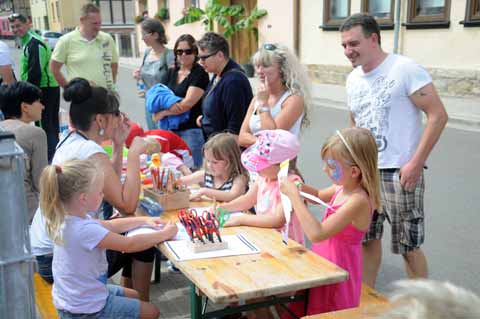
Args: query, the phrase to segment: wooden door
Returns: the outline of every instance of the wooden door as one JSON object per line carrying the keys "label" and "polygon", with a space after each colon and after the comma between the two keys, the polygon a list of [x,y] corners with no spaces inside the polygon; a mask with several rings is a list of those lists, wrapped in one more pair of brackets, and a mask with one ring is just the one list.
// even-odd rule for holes
{"label": "wooden door", "polygon": [[[250,58],[256,51],[258,47],[258,42],[255,37],[252,31],[243,30],[236,33],[229,39],[231,48],[231,55],[237,62],[241,64],[250,63]],[[257,4],[257,0],[231,0],[230,3],[232,5],[243,4],[246,10],[246,16],[250,15],[251,11],[255,8]]]}

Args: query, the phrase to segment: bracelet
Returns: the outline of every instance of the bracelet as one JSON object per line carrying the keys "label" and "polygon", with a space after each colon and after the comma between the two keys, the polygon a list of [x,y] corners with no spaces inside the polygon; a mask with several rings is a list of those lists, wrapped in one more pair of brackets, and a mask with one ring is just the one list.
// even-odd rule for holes
{"label": "bracelet", "polygon": [[270,109],[271,111],[270,107],[266,106],[263,106],[259,108],[258,112],[261,113],[266,113],[266,112],[270,113]]}
{"label": "bracelet", "polygon": [[295,186],[299,189],[304,185],[304,183],[300,181],[296,180],[298,181],[294,181]]}

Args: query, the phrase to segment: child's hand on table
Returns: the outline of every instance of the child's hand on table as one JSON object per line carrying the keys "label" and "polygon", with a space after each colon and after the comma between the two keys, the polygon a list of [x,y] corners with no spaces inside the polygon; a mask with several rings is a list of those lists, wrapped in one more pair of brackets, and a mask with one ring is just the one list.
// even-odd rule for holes
{"label": "child's hand on table", "polygon": [[201,188],[195,191],[196,192],[191,192],[190,196],[190,200],[195,201],[199,201],[204,194],[205,196],[205,189],[203,188]]}
{"label": "child's hand on table", "polygon": [[243,216],[232,216],[225,222],[224,227],[228,227],[241,226],[244,224],[243,221]]}
{"label": "child's hand on table", "polygon": [[165,224],[162,231],[164,232],[168,239],[170,239],[174,237],[177,234],[178,230],[176,223],[170,222],[169,222]]}
{"label": "child's hand on table", "polygon": [[145,225],[156,229],[162,229],[167,223],[168,222],[159,217],[147,217]]}

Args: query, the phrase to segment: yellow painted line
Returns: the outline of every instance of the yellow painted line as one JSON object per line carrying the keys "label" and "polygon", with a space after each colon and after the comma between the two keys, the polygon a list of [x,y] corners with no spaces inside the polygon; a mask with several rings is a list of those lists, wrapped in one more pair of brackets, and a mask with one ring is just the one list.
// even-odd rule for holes
{"label": "yellow painted line", "polygon": [[44,319],[57,319],[59,318],[56,310],[53,304],[52,293],[51,295],[52,286],[45,281],[38,273],[34,273],[34,282],[35,300],[37,308],[40,313],[40,316]]}

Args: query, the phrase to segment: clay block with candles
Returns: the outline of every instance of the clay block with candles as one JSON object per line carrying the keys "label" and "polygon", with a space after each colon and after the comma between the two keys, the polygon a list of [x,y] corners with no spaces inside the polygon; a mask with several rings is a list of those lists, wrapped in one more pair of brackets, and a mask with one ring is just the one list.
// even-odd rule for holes
{"label": "clay block with candles", "polygon": [[152,165],[150,166],[150,170],[152,177],[153,184],[151,188],[144,188],[144,195],[158,202],[165,211],[185,208],[189,207],[189,202],[190,192],[186,189],[178,189],[174,175],[170,169],[161,167],[160,158],[159,154],[152,154]]}
{"label": "clay block with candles", "polygon": [[207,242],[203,243],[199,241],[191,242],[190,240],[187,245],[192,252],[197,253],[212,251],[226,249],[228,248],[228,244],[226,241],[218,242]]}
{"label": "clay block with candles", "polygon": [[162,207],[165,211],[178,209],[185,208],[189,207],[189,201],[190,193],[188,189],[175,191],[177,192],[169,193],[165,192],[161,193],[150,188],[144,188],[144,195],[158,202]]}

